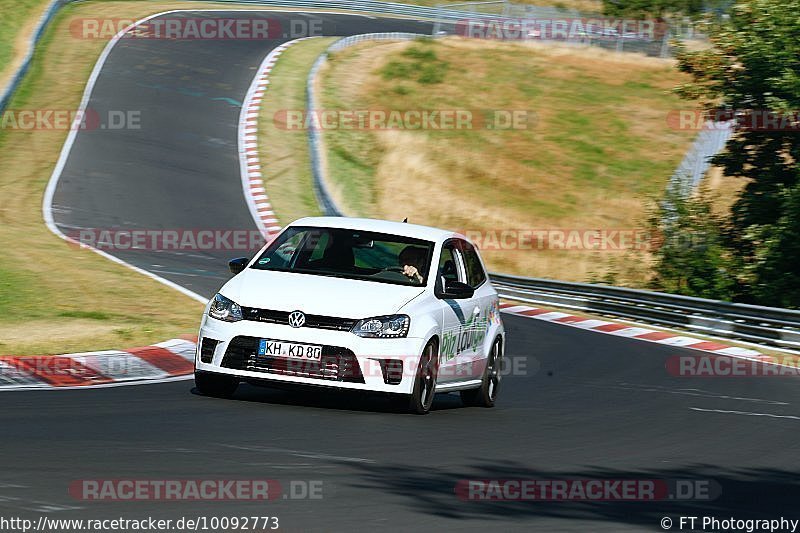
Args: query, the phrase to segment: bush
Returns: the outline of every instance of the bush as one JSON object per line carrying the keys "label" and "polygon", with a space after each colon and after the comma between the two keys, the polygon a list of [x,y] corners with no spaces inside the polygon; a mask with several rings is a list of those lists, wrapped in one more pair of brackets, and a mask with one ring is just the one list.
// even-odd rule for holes
{"label": "bush", "polygon": [[656,263],[652,287],[657,290],[690,296],[731,301],[740,296],[740,281],[737,276],[741,266],[726,245],[724,233],[725,225],[721,219],[713,213],[710,202],[702,198],[702,193],[697,197],[685,197],[670,192],[653,214],[650,221],[651,231],[658,236],[654,252]]}
{"label": "bush", "polygon": [[434,50],[421,48],[413,45],[402,52],[402,56],[413,61],[392,61],[381,67],[380,74],[384,80],[401,79],[412,81],[427,85],[442,83],[449,65],[447,62],[440,60]]}

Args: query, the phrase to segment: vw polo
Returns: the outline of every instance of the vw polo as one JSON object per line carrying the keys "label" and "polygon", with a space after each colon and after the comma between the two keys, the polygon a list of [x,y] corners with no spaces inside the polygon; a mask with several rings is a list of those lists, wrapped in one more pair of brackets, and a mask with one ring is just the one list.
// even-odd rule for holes
{"label": "vw polo", "polygon": [[252,258],[233,259],[229,265],[234,275],[207,304],[201,323],[195,367],[195,384],[200,393],[229,398],[242,381],[275,387],[290,384],[388,393],[418,414],[429,412],[435,393],[459,391],[465,404],[492,407],[497,397],[505,340],[496,291],[492,287],[476,247],[458,233],[407,223],[339,217],[303,218],[289,225]]}

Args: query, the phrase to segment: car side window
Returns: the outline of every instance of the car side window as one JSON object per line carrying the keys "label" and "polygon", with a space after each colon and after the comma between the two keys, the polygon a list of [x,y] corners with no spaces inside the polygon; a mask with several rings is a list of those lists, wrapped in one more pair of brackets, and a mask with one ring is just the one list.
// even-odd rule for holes
{"label": "car side window", "polygon": [[444,278],[446,280],[457,281],[459,280],[457,264],[457,260],[453,244],[451,243],[443,245],[438,268],[438,274],[440,278]]}
{"label": "car side window", "polygon": [[467,282],[471,287],[476,288],[482,284],[486,279],[486,274],[481,263],[477,250],[469,243],[465,241],[460,241],[461,248],[466,270]]}

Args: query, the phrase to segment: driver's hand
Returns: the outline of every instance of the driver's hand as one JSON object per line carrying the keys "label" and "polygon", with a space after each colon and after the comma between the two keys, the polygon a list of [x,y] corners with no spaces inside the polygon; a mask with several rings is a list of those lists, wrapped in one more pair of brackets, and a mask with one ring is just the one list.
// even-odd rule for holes
{"label": "driver's hand", "polygon": [[403,274],[409,278],[416,279],[420,282],[422,282],[422,277],[419,273],[418,269],[411,265],[403,265]]}

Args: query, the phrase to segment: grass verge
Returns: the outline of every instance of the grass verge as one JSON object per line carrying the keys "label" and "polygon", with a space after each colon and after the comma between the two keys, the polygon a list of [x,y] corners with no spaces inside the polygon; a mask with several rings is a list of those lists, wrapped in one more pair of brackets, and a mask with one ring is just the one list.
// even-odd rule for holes
{"label": "grass verge", "polygon": [[309,158],[307,130],[302,129],[286,129],[282,118],[287,111],[306,110],[306,83],[308,74],[315,60],[336,38],[320,38],[299,42],[283,52],[270,75],[270,84],[262,104],[259,119],[259,150],[264,185],[278,219],[283,224],[304,216],[320,215],[313,189],[311,167]]}
{"label": "grass verge", "polygon": [[[671,61],[599,50],[528,43],[502,43],[449,38],[445,40],[363,44],[337,53],[322,74],[321,106],[326,109],[441,110],[532,110],[535,121],[520,129],[388,129],[384,130],[332,129],[325,132],[327,162],[334,189],[348,213],[411,221],[454,229],[482,231],[561,229],[590,230],[644,229],[648,203],[658,196],[692,140],[692,133],[669,129],[666,118],[669,111],[687,106],[669,91],[683,79]],[[513,245],[500,250],[485,250],[484,256],[492,270],[579,281],[601,279],[627,285],[643,285],[649,273],[647,253],[576,249],[542,249]]]}
{"label": "grass verge", "polygon": [[49,0],[0,0],[0,40],[0,88],[4,88],[11,78],[13,74],[20,65],[29,47],[30,39],[34,32],[40,18],[49,4]]}
{"label": "grass verge", "polygon": [[[50,233],[42,221],[41,208],[43,193],[66,137],[67,131],[28,131],[0,130],[0,243],[4,252],[0,256],[0,354],[60,353],[147,344],[195,331],[202,306],[184,295],[88,251],[74,248]],[[88,2],[69,5],[61,10],[36,50],[30,71],[9,105],[11,109],[76,109],[89,75],[106,41],[76,38],[70,31],[70,23],[79,17],[138,18],[169,9],[182,9],[223,7],[219,4],[178,2],[121,1],[117,2]]]}

